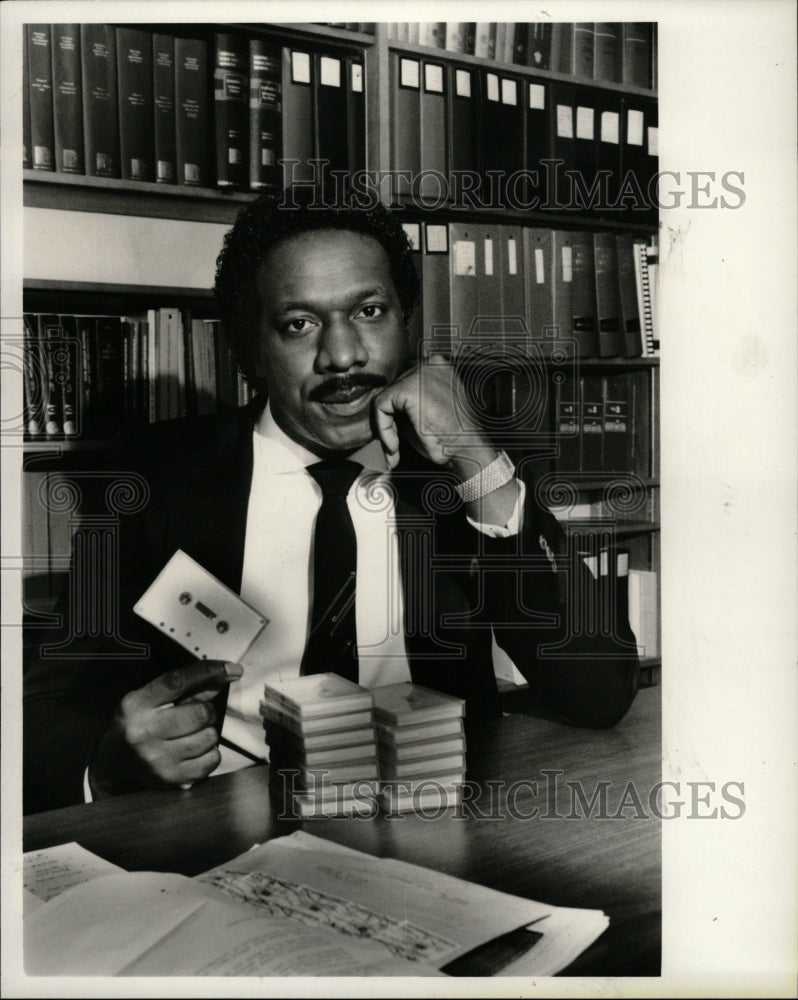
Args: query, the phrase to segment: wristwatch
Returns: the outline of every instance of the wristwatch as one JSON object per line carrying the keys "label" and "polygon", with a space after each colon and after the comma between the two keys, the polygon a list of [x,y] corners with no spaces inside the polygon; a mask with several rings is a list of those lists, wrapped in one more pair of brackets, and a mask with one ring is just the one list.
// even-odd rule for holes
{"label": "wristwatch", "polygon": [[478,473],[461,484],[455,487],[456,491],[463,503],[469,503],[479,499],[498,489],[514,478],[515,472],[515,467],[506,452],[501,450],[496,459]]}

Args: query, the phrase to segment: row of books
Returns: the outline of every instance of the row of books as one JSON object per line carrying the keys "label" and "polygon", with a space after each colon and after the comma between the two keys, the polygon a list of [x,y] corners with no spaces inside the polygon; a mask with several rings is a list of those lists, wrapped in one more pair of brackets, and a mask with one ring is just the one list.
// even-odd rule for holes
{"label": "row of books", "polygon": [[537,68],[590,79],[599,82],[621,83],[644,88],[654,88],[656,79],[656,24],[647,22],[555,23],[549,22],[517,23],[506,22],[476,23],[439,22],[416,23],[388,23],[388,36],[391,40],[439,48],[505,63]]}
{"label": "row of books", "polygon": [[193,318],[190,311],[163,306],[136,316],[110,316],[25,314],[24,386],[26,431],[29,438],[109,437],[125,422],[150,422],[213,412],[220,407],[242,405],[250,399],[250,391],[215,320]]}
{"label": "row of books", "polygon": [[422,285],[422,300],[411,323],[413,336],[448,357],[461,356],[470,349],[533,345],[546,356],[557,350],[577,359],[652,356],[659,354],[654,275],[650,266],[656,259],[656,244],[627,234],[557,230],[501,224],[454,222],[402,224],[413,247]]}
{"label": "row of books", "polygon": [[329,169],[355,171],[365,167],[365,85],[362,57],[321,46],[288,47],[263,35],[218,31],[199,37],[187,37],[138,28],[98,24],[27,24],[23,119],[23,165],[36,170],[188,186],[245,189],[279,188],[314,177],[312,159],[326,160]]}
{"label": "row of books", "polygon": [[628,373],[598,374],[590,373],[577,378],[566,377],[556,385],[556,434],[558,447],[557,468],[565,472],[603,472],[628,471],[640,465],[635,434],[635,424],[637,384],[635,378]]}
{"label": "row of books", "polygon": [[656,97],[599,88],[580,82],[523,75],[499,67],[467,65],[393,50],[390,54],[391,110],[391,165],[395,195],[426,203],[563,212],[634,219],[644,223],[656,222],[658,201],[658,107]]}
{"label": "row of books", "polygon": [[270,757],[270,791],[298,816],[315,817],[370,812],[378,795],[382,808],[391,813],[458,805],[465,772],[464,701],[406,682],[380,687],[370,691],[332,672],[267,682],[260,705]]}

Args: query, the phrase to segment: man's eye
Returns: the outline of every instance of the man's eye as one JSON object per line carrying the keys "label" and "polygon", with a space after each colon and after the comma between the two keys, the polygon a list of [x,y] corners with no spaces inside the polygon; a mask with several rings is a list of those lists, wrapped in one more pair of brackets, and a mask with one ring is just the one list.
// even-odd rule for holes
{"label": "man's eye", "polygon": [[375,303],[371,303],[361,307],[357,315],[362,316],[367,319],[372,319],[381,317],[385,311],[383,306]]}
{"label": "man's eye", "polygon": [[300,334],[308,331],[311,325],[311,321],[305,318],[295,318],[286,322],[282,327],[282,332],[290,334]]}

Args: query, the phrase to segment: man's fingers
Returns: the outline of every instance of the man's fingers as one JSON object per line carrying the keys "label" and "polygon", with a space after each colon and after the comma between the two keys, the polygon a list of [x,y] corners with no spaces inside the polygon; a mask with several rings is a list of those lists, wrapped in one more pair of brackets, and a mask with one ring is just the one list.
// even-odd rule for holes
{"label": "man's fingers", "polygon": [[389,462],[399,452],[399,436],[394,415],[395,411],[395,406],[393,398],[390,394],[386,393],[375,398],[374,407],[374,417],[375,431],[382,444]]}
{"label": "man's fingers", "polygon": [[206,754],[218,745],[218,734],[215,729],[207,728],[195,733],[182,737],[178,740],[170,741],[169,746],[170,753],[175,755],[176,760],[184,762],[198,758]]}
{"label": "man's fingers", "polygon": [[219,685],[235,681],[243,675],[243,669],[239,664],[213,660],[202,660],[168,672],[159,676],[136,692],[136,701],[143,707],[157,707],[175,703],[189,695],[203,691],[213,684]]}
{"label": "man's fingers", "polygon": [[172,740],[197,732],[213,725],[216,720],[216,713],[214,707],[210,702],[190,700],[179,705],[164,707],[159,711],[152,713],[148,729],[151,735],[157,739]]}

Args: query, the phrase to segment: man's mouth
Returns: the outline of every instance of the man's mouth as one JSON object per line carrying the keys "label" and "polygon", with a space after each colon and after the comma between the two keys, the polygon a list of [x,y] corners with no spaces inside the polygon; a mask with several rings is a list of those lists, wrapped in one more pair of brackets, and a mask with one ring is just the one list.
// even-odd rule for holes
{"label": "man's mouth", "polygon": [[387,380],[383,376],[362,374],[332,378],[318,386],[310,394],[311,401],[318,402],[326,406],[333,407],[335,412],[341,415],[350,415],[358,412],[368,404],[372,395],[386,384]]}

